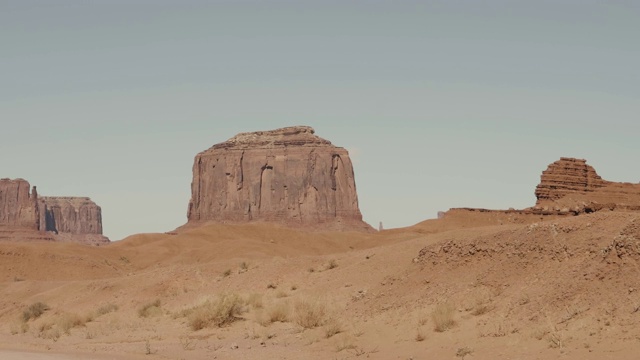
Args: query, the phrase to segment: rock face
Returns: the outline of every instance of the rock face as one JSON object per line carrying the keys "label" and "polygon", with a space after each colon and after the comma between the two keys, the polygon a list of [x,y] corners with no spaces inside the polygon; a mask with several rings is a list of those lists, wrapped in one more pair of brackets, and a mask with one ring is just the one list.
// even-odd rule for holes
{"label": "rock face", "polygon": [[196,155],[193,167],[192,195],[188,210],[189,223],[212,221],[238,223],[254,221],[276,222],[281,224],[335,230],[373,230],[368,224],[364,223],[359,209],[353,167],[347,151],[316,135],[311,127],[299,126],[259,132],[243,133]]}
{"label": "rock face", "polygon": [[54,232],[59,240],[80,242],[84,243],[93,244],[108,243],[110,240],[102,235],[102,221],[101,208],[88,197],[41,197],[39,202],[40,222],[40,228],[50,232]]}
{"label": "rock face", "polygon": [[101,208],[87,197],[43,197],[40,203],[42,216],[39,222],[49,231],[76,234],[102,234],[102,223]]}
{"label": "rock face", "polygon": [[11,180],[3,178],[0,182],[0,238],[23,240],[50,240],[76,242],[91,244],[109,243],[109,239],[102,235],[102,220],[100,207],[86,197],[38,197],[35,185],[31,191],[29,183],[23,179]]}
{"label": "rock face", "polygon": [[7,179],[0,179],[0,226],[9,226],[35,230],[39,230],[39,216],[37,203],[38,199],[37,193],[35,185],[31,191],[30,185],[25,179],[17,179],[13,180]]}
{"label": "rock face", "polygon": [[604,180],[598,175],[593,167],[587,164],[585,159],[563,158],[549,165],[547,169],[541,174],[541,182],[537,187],[535,193],[537,200],[534,210],[546,212],[565,212],[578,213],[598,211],[602,209],[635,210],[640,210],[640,184],[624,183],[613,182]]}

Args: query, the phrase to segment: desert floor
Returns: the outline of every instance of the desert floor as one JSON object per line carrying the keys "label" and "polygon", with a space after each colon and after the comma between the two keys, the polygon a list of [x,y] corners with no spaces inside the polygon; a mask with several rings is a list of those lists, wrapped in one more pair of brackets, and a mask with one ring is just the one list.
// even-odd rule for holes
{"label": "desert floor", "polygon": [[370,233],[314,233],[268,225],[209,225],[174,234],[141,234],[101,247],[45,242],[0,242],[0,359],[346,359],[637,359],[640,348],[640,213],[600,212],[594,214],[555,219],[499,217],[480,214],[459,215],[425,222],[409,228]]}

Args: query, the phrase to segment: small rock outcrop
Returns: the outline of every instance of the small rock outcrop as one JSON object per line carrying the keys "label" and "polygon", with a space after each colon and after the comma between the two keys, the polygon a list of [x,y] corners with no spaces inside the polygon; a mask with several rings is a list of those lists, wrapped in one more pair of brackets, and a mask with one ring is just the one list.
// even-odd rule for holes
{"label": "small rock outcrop", "polygon": [[612,182],[604,180],[600,177],[592,166],[588,165],[584,159],[580,159],[564,157],[550,165],[541,175],[541,182],[536,188],[535,194],[538,199],[533,210],[545,213],[588,213],[604,209],[615,210],[640,210],[640,184]]}
{"label": "small rock outcrop", "polygon": [[329,141],[316,136],[312,127],[298,126],[266,131],[243,133],[196,155],[193,167],[192,195],[188,210],[188,220],[190,224],[210,221],[236,223],[255,221],[275,222],[287,225],[336,230],[373,230],[363,220],[359,209],[353,167],[346,149],[334,146]]}
{"label": "small rock outcrop", "polygon": [[86,197],[39,197],[35,185],[31,190],[28,182],[22,179],[12,180],[3,178],[0,182],[0,239],[29,240],[47,240],[77,242],[89,244],[109,243],[109,239],[102,235],[102,220],[100,207]]}

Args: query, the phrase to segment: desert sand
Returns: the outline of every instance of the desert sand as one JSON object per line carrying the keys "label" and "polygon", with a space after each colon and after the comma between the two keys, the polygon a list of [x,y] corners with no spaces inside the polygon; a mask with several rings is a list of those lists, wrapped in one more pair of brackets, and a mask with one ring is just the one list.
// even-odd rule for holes
{"label": "desert sand", "polygon": [[[349,359],[361,358],[378,359],[635,359],[640,348],[640,276],[640,213],[602,211],[592,214],[559,218],[526,217],[497,219],[472,212],[427,221],[408,228],[371,233],[353,232],[309,232],[267,224],[229,225],[212,224],[175,234],[141,234],[101,247],[55,242],[0,242],[0,347],[3,359]],[[238,304],[229,318],[194,327],[199,307],[208,300],[213,305],[222,295]],[[36,301],[49,307],[41,316],[24,321],[23,312]]]}

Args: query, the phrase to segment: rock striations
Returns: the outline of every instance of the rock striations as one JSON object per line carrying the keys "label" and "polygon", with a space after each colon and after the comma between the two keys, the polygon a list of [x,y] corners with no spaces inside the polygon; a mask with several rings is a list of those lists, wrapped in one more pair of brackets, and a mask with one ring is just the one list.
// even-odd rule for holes
{"label": "rock striations", "polygon": [[318,229],[339,230],[357,230],[372,231],[371,227],[363,221],[359,208],[353,169],[347,150],[334,146],[329,141],[316,136],[312,127],[296,126],[267,131],[243,133],[196,155],[193,167],[192,195],[188,210],[189,225],[208,221],[236,223],[255,221],[274,222],[291,226],[301,226]]}
{"label": "rock striations", "polygon": [[29,240],[48,240],[78,242],[89,244],[109,243],[109,239],[102,235],[101,208],[88,198],[84,197],[38,197],[35,185],[30,192],[30,184],[25,180],[21,179],[13,180],[3,178],[0,182],[0,239]]}
{"label": "rock striations", "polygon": [[14,227],[35,230],[39,229],[38,197],[35,185],[32,190],[29,183],[23,179],[17,179],[13,180],[7,179],[0,179],[0,226]]}
{"label": "rock striations", "polygon": [[110,240],[102,235],[102,221],[101,208],[88,197],[42,197],[39,203],[40,211],[40,228],[53,232],[60,238],[66,240],[92,244],[96,244],[108,242]]}
{"label": "rock striations", "polygon": [[593,167],[587,164],[585,159],[563,158],[549,165],[547,169],[541,174],[541,182],[537,187],[535,193],[537,200],[534,210],[545,212],[575,213],[573,214],[594,212],[603,209],[616,210],[640,210],[640,184],[612,182],[604,180],[598,175]]}

